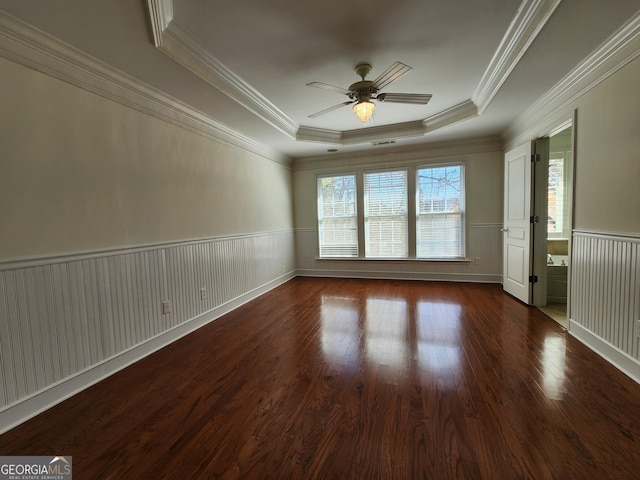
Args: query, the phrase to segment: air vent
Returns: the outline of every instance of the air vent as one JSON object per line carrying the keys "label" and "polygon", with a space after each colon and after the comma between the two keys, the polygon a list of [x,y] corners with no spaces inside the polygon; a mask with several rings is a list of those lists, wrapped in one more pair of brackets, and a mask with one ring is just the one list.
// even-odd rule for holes
{"label": "air vent", "polygon": [[377,146],[388,145],[396,143],[396,140],[382,140],[378,141],[374,141],[373,140],[372,145]]}

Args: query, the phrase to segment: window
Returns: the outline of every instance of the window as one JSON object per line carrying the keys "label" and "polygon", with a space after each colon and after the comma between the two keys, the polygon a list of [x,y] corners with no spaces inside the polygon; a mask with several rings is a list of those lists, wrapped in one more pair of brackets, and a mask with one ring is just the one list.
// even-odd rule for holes
{"label": "window", "polygon": [[357,211],[356,204],[356,198],[355,175],[344,175],[346,176],[324,177],[318,178],[317,189],[319,251],[319,257],[358,257]]}
{"label": "window", "polygon": [[416,176],[416,258],[465,258],[464,225],[464,170],[463,165],[447,165],[417,169]]}
{"label": "window", "polygon": [[403,258],[407,257],[408,248],[407,243],[407,171],[389,171],[388,172],[364,173],[364,209],[365,231],[365,254],[367,258]]}
{"label": "window", "polygon": [[568,162],[565,162],[565,154],[561,152],[559,153],[551,153],[549,161],[548,188],[548,210],[547,227],[548,238],[569,238],[569,227],[568,204],[565,200],[568,193],[566,179]]}
{"label": "window", "polygon": [[465,166],[462,161],[418,167],[410,166],[393,169],[373,171],[357,171],[351,175],[319,176],[317,180],[317,198],[319,258],[413,259],[460,260],[466,259],[465,244]]}

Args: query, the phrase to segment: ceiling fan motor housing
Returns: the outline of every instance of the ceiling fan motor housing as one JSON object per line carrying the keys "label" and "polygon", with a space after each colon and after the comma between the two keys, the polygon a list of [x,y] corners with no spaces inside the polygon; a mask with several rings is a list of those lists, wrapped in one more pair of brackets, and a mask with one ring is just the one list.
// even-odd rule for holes
{"label": "ceiling fan motor housing", "polygon": [[367,100],[375,97],[377,90],[373,85],[372,81],[363,80],[358,82],[353,83],[349,88],[352,93],[349,98],[360,100],[358,101]]}
{"label": "ceiling fan motor housing", "polygon": [[373,87],[373,81],[365,80],[366,76],[370,73],[373,67],[368,63],[359,63],[354,69],[356,74],[361,77],[361,81],[353,83],[348,89],[353,93],[348,97],[358,101],[368,101],[372,98],[375,98],[375,94],[377,93],[377,89]]}

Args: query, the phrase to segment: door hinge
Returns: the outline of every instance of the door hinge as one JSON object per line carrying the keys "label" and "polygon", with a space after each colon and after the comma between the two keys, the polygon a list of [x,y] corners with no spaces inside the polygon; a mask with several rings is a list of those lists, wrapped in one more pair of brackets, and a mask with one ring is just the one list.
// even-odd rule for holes
{"label": "door hinge", "polygon": [[537,283],[538,281],[538,276],[534,275],[530,275],[532,276],[529,276],[529,283]]}
{"label": "door hinge", "polygon": [[536,153],[535,153],[531,155],[531,159],[532,163],[535,163],[540,161],[540,154]]}
{"label": "door hinge", "polygon": [[530,217],[530,223],[535,224],[539,223],[539,217],[536,215]]}

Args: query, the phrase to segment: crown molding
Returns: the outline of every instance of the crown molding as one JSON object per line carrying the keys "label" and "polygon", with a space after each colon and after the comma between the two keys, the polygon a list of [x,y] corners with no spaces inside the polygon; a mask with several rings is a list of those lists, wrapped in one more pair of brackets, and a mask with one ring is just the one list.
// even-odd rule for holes
{"label": "crown molding", "polygon": [[156,47],[162,46],[162,32],[166,29],[173,19],[173,0],[148,0],[148,6],[151,22],[151,26],[154,39],[154,43]]}
{"label": "crown molding", "polygon": [[325,143],[337,145],[342,145],[343,143],[342,136],[343,132],[336,130],[324,129],[304,126],[300,126],[296,133],[296,140],[321,143]]}
{"label": "crown molding", "polygon": [[383,165],[399,165],[427,163],[451,160],[454,156],[457,160],[471,155],[494,152],[502,154],[503,148],[502,138],[498,136],[485,136],[452,141],[442,141],[416,145],[399,145],[381,148],[377,150],[371,150],[351,152],[342,152],[329,155],[320,155],[293,159],[293,171],[325,169],[343,169],[352,170],[356,168],[365,168]]}
{"label": "crown molding", "polygon": [[356,144],[397,139],[402,138],[408,138],[422,136],[426,133],[422,120],[415,121],[384,125],[365,128],[345,131],[341,135],[342,145],[352,145]]}
{"label": "crown molding", "polygon": [[478,109],[471,99],[460,104],[422,120],[343,131],[331,130],[300,126],[296,134],[296,140],[310,141],[338,145],[350,145],[422,136],[437,129],[472,118],[478,115]]}
{"label": "crown molding", "polygon": [[156,47],[189,70],[276,129],[293,139],[298,128],[297,124],[276,106],[253,87],[220,62],[212,55],[188,32],[173,19],[173,0],[148,0],[150,20]]}
{"label": "crown molding", "polygon": [[473,118],[479,115],[479,108],[473,100],[468,100],[436,114],[422,121],[423,122],[425,133],[466,120]]}
{"label": "crown molding", "polygon": [[478,106],[478,114],[482,114],[504,83],[553,13],[559,4],[561,0],[523,0],[515,18],[510,25],[482,78],[472,98],[474,103]]}
{"label": "crown molding", "polygon": [[640,11],[626,23],[590,55],[586,58],[550,90],[541,97],[513,122],[505,132],[505,138],[509,146],[515,144],[521,139],[525,140],[546,134],[540,130],[546,126],[545,121],[554,115],[559,114],[570,107],[574,102],[625,66],[640,56]]}
{"label": "crown molding", "polygon": [[75,86],[79,88],[202,136],[238,147],[267,159],[289,167],[291,163],[291,159],[278,153],[216,121],[202,113],[150,86],[143,83],[67,44],[0,10],[0,56],[14,62]]}

